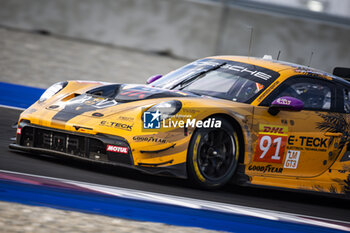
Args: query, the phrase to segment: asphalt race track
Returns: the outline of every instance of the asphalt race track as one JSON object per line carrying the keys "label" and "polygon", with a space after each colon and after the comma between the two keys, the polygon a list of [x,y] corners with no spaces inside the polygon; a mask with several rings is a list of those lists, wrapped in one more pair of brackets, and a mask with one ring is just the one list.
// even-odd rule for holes
{"label": "asphalt race track", "polygon": [[240,187],[233,185],[229,185],[221,190],[211,191],[207,191],[195,189],[185,180],[147,175],[141,173],[137,171],[111,166],[103,166],[75,160],[64,160],[48,156],[28,154],[20,152],[10,151],[8,146],[15,135],[15,128],[12,127],[18,118],[21,111],[19,110],[7,108],[0,108],[0,125],[1,129],[0,142],[0,170],[5,170],[25,173],[80,181],[119,187],[153,192],[199,199],[246,206],[292,213],[350,222],[350,200],[341,199],[306,193],[292,192],[246,187]]}

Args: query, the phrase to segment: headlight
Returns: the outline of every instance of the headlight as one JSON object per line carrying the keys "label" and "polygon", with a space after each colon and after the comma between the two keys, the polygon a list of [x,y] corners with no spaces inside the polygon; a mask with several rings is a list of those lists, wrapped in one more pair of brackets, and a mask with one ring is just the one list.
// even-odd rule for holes
{"label": "headlight", "polygon": [[42,102],[50,98],[57,93],[63,89],[68,83],[69,82],[58,82],[60,83],[56,83],[49,87],[41,96],[39,100],[39,102]]}
{"label": "headlight", "polygon": [[180,101],[174,100],[170,100],[172,101],[163,102],[155,105],[148,109],[147,112],[155,112],[159,111],[161,115],[160,118],[162,120],[169,118],[173,116],[181,110],[182,104]]}

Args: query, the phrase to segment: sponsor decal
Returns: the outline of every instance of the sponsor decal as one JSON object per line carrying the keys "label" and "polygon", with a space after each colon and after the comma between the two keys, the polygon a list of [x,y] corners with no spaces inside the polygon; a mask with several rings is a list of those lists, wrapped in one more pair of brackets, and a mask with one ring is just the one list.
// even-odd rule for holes
{"label": "sponsor decal", "polygon": [[118,119],[124,121],[134,121],[134,118],[132,117],[123,116],[119,116]]}
{"label": "sponsor decal", "polygon": [[259,126],[259,130],[261,133],[278,134],[287,134],[288,132],[288,127],[286,126],[280,126],[272,125],[260,124]]}
{"label": "sponsor decal", "polygon": [[277,103],[285,105],[290,105],[291,104],[291,100],[289,100],[285,98],[278,98],[277,101]]}
{"label": "sponsor decal", "polygon": [[126,147],[117,146],[113,145],[107,145],[107,146],[106,150],[110,152],[114,152],[119,153],[128,154],[128,148]]}
{"label": "sponsor decal", "polygon": [[256,171],[266,173],[266,172],[273,173],[281,173],[283,172],[283,168],[275,167],[274,167],[271,165],[262,166],[250,165],[248,168],[248,170],[252,171]]}
{"label": "sponsor decal", "polygon": [[236,71],[243,73],[247,73],[258,78],[265,80],[268,80],[273,77],[272,76],[263,72],[255,70],[250,70],[245,67],[237,65],[233,65],[227,64],[225,65],[220,68],[225,69]]}
{"label": "sponsor decal", "polygon": [[288,145],[288,149],[304,150],[313,151],[323,151],[323,152],[327,151],[329,138],[312,137],[300,136],[296,136],[292,135],[288,137],[288,142],[287,140]]}
{"label": "sponsor decal", "polygon": [[17,134],[21,135],[21,131],[22,129],[21,128],[17,128],[17,132],[16,130]]}
{"label": "sponsor decal", "polygon": [[124,130],[131,131],[133,126],[134,125],[130,125],[122,123],[109,121],[101,121],[100,124],[102,126],[117,128]]}
{"label": "sponsor decal", "polygon": [[136,142],[148,142],[163,143],[167,143],[167,141],[168,140],[159,138],[144,136],[134,136],[133,139]]}
{"label": "sponsor decal", "polygon": [[278,86],[280,82],[278,81],[276,81],[270,86],[259,96],[258,101],[262,101],[270,92],[276,88],[276,86]]}
{"label": "sponsor decal", "polygon": [[288,150],[286,154],[286,160],[285,158],[284,168],[292,169],[296,169],[297,168],[300,155],[300,151],[294,150]]}
{"label": "sponsor decal", "polygon": [[260,132],[259,134],[255,152],[254,161],[258,162],[279,163],[281,164],[283,160],[285,148],[287,143],[287,139],[288,137],[286,133],[288,132],[288,127],[284,126],[280,126],[260,124],[259,127]]}
{"label": "sponsor decal", "polygon": [[193,109],[187,108],[183,108],[182,111],[183,112],[187,114],[188,113],[194,115],[200,112],[200,110]]}

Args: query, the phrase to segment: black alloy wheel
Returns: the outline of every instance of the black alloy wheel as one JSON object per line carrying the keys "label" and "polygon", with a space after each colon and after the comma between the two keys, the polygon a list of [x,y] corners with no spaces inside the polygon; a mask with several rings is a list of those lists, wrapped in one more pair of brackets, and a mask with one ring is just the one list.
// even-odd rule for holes
{"label": "black alloy wheel", "polygon": [[239,152],[238,136],[232,125],[225,118],[215,118],[221,121],[222,123],[220,128],[211,128],[205,129],[203,128],[197,129],[191,139],[187,158],[188,174],[190,180],[201,187],[211,189],[220,187],[227,183],[231,178],[235,171],[237,164]]}

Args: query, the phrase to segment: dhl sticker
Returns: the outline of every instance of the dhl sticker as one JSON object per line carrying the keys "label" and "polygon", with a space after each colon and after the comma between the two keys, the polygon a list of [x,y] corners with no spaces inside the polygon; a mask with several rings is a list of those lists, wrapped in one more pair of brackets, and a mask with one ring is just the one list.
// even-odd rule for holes
{"label": "dhl sticker", "polygon": [[280,135],[287,135],[288,131],[288,127],[286,126],[269,125],[265,124],[260,124],[259,127],[259,133],[262,134]]}

